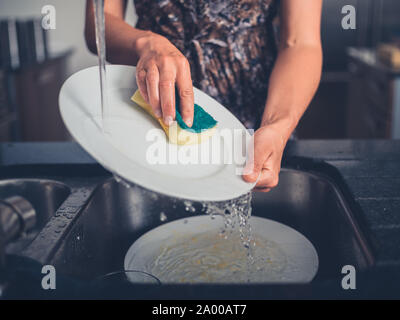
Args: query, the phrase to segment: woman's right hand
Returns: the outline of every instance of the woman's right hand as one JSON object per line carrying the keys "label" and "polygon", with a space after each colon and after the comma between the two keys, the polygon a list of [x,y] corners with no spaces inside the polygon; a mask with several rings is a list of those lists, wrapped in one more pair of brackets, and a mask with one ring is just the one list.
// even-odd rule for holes
{"label": "woman's right hand", "polygon": [[146,34],[138,39],[136,43],[136,47],[139,58],[136,68],[136,79],[140,92],[143,97],[151,106],[154,113],[157,117],[162,117],[165,124],[169,126],[175,118],[175,86],[178,90],[180,101],[180,112],[185,123],[191,128],[193,121],[194,99],[192,82],[189,63],[185,57],[169,40],[162,36],[147,31]]}

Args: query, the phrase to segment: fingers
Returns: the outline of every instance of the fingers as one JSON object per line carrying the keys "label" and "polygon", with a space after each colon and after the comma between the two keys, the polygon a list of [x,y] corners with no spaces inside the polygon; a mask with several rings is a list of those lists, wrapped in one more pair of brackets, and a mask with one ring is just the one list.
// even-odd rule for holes
{"label": "fingers", "polygon": [[255,187],[256,190],[266,192],[270,191],[266,189],[271,189],[276,187],[278,185],[279,179],[279,169],[275,169],[266,167],[268,168],[263,168],[261,172],[260,178]]}
{"label": "fingers", "polygon": [[145,69],[141,69],[137,68],[139,69],[137,73],[136,74],[136,79],[139,90],[143,98],[148,102],[147,86],[146,81],[146,75],[147,73]]}
{"label": "fingers", "polygon": [[160,71],[159,90],[160,96],[160,100],[164,123],[168,126],[171,125],[175,117],[175,86],[176,72],[169,64],[165,64],[161,66]]}
{"label": "fingers", "polygon": [[254,135],[253,152],[249,151],[249,158],[244,172],[243,179],[248,182],[256,182],[255,191],[268,192],[273,188],[277,186],[279,181],[279,175],[284,148],[284,144],[281,140],[281,136],[273,129],[265,126],[258,129]]}
{"label": "fingers", "polygon": [[160,54],[141,59],[138,64],[136,77],[139,90],[144,99],[150,104],[155,115],[163,118],[163,122],[169,127],[175,118],[175,86],[177,86],[180,102],[180,110],[183,120],[190,128],[193,124],[194,106],[194,96],[189,63],[183,55],[174,51],[166,54]]}
{"label": "fingers", "polygon": [[159,93],[159,73],[158,69],[156,65],[152,65],[152,66],[148,68],[146,75],[146,85],[148,97],[148,101],[151,106],[154,113],[157,117],[161,117],[162,115],[160,100]]}
{"label": "fingers", "polygon": [[281,157],[279,153],[273,152],[269,158],[264,162],[262,167],[259,179],[255,187],[257,191],[267,192],[271,189],[277,187],[279,180],[279,175],[281,163]]}
{"label": "fingers", "polygon": [[260,174],[261,168],[256,168],[255,165],[252,169],[248,169],[250,165],[246,164],[246,166],[244,170],[243,179],[247,182],[252,183],[256,182]]}
{"label": "fingers", "polygon": [[271,188],[265,188],[259,187],[261,188],[255,187],[253,190],[257,192],[262,192],[267,193],[271,191]]}
{"label": "fingers", "polygon": [[190,128],[193,122],[194,102],[193,90],[189,63],[182,53],[167,39],[161,35],[152,34],[152,37],[148,39],[138,61],[136,78],[139,90],[144,99],[150,104],[155,115],[163,118],[163,122],[169,127],[175,118],[175,85],[177,87],[181,105],[180,110],[184,121]]}
{"label": "fingers", "polygon": [[243,178],[246,182],[254,183],[258,178],[263,167],[265,162],[271,157],[272,151],[268,151],[268,146],[264,146],[264,143],[260,143],[258,137],[255,135],[254,140],[253,148],[250,149],[248,157],[244,171]]}
{"label": "fingers", "polygon": [[186,58],[180,62],[179,71],[177,75],[177,80],[176,78],[177,84],[178,92],[180,99],[180,110],[183,120],[187,126],[191,127],[193,123],[194,107],[194,96],[192,83],[189,64],[188,64]]}

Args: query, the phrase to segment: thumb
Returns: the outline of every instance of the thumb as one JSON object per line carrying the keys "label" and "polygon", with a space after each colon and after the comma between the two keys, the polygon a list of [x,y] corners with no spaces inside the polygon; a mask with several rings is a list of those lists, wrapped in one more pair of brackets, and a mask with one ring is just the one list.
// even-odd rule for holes
{"label": "thumb", "polygon": [[243,179],[248,182],[256,182],[263,167],[264,162],[266,161],[269,156],[269,154],[262,144],[257,143],[257,139],[255,136],[254,145],[253,150],[249,150],[245,168],[243,172]]}

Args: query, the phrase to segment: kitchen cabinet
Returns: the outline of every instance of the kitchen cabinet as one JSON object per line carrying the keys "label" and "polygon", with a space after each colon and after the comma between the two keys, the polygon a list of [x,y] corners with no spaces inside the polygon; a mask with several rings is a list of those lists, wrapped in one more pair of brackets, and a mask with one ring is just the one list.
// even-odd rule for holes
{"label": "kitchen cabinet", "polygon": [[3,70],[0,70],[0,142],[10,141],[15,139],[16,131],[15,133],[16,125],[16,114],[12,107],[12,101],[10,93],[10,82],[12,81],[12,77],[7,73]]}
{"label": "kitchen cabinet", "polygon": [[388,67],[379,62],[374,51],[367,49],[357,49],[351,48],[348,50],[349,58],[349,62],[348,67],[350,75],[348,90],[347,120],[347,136],[350,138],[400,138],[400,70],[395,70]]}
{"label": "kitchen cabinet", "polygon": [[16,20],[11,18],[0,21],[0,141],[57,141],[68,140],[69,136],[60,115],[58,105],[58,95],[61,87],[67,75],[67,67],[68,59],[72,51],[71,49],[55,50],[49,50],[47,43],[47,31],[41,27],[41,18],[36,18],[25,20]]}
{"label": "kitchen cabinet", "polygon": [[55,58],[49,59],[42,63],[28,66],[15,71],[15,81],[16,101],[20,134],[21,141],[60,141],[67,140],[69,136],[60,115],[58,105],[58,95],[66,74],[66,66],[68,53]]}

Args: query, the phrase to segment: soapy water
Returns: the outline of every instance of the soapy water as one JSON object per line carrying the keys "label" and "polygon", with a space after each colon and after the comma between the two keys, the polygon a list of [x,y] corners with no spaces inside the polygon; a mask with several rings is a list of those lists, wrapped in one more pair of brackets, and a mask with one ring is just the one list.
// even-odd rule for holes
{"label": "soapy water", "polygon": [[276,243],[257,235],[254,240],[254,258],[251,264],[247,264],[248,254],[246,249],[242,244],[240,233],[236,232],[231,234],[229,241],[217,230],[211,230],[206,232],[170,238],[164,243],[159,252],[146,259],[144,270],[155,276],[163,283],[242,283],[251,282],[255,283],[278,282],[283,280],[282,275],[288,264],[287,256]]}

